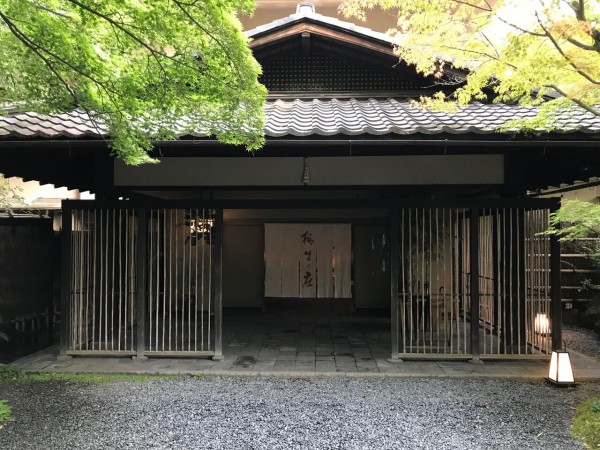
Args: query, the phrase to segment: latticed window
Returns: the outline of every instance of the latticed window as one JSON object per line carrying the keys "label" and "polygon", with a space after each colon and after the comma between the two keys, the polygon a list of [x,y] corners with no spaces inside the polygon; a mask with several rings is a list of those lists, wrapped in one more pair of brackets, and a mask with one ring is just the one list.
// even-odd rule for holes
{"label": "latticed window", "polygon": [[386,91],[417,90],[432,85],[431,80],[410,76],[390,67],[390,70],[384,71],[363,65],[353,64],[331,56],[314,54],[310,56],[289,55],[271,59],[263,62],[263,74],[260,79],[270,92],[301,91],[329,92],[352,91]]}

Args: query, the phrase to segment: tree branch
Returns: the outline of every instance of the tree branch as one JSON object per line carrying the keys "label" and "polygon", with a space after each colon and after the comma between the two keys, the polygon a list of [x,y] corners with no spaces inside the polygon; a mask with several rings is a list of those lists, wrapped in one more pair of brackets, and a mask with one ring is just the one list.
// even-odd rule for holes
{"label": "tree branch", "polygon": [[573,102],[585,110],[591,113],[596,116],[600,117],[600,109],[590,106],[578,99],[568,95],[565,91],[561,89],[557,86],[553,84],[548,84],[544,86],[551,89],[552,89],[559,93],[559,94]]}
{"label": "tree branch", "polygon": [[35,44],[31,42],[29,38],[16,26],[12,20],[1,11],[0,12],[0,18],[8,27],[12,34],[28,48],[34,52],[46,65],[50,70],[64,86],[67,91],[72,98],[74,102],[77,102],[78,98],[76,94],[62,76],[55,68],[49,59],[47,58],[40,52]]}
{"label": "tree branch", "polygon": [[240,80],[242,76],[234,60],[229,53],[228,49],[226,49],[220,40],[216,38],[213,34],[199,23],[182,5],[180,1],[174,0],[174,2],[181,10],[192,22],[212,39],[216,42],[223,51],[236,71]]}
{"label": "tree branch", "polygon": [[490,5],[486,0],[486,4],[489,8],[485,8],[481,6],[474,4],[471,3],[467,1],[457,0],[451,0],[455,3],[471,7],[482,11],[490,12],[493,10],[492,9]]}
{"label": "tree branch", "polygon": [[[600,30],[592,28],[591,32],[590,34],[594,43],[591,47],[578,41],[574,39],[572,40],[568,39],[572,44],[584,49],[588,50],[592,50],[600,52]],[[586,17],[585,8],[585,0],[572,0],[571,2],[567,1],[565,2],[574,10],[577,20],[584,22],[588,21]]]}
{"label": "tree branch", "polygon": [[12,22],[14,30],[10,31],[18,31],[20,40],[25,44],[28,44],[28,47],[32,50],[37,50],[36,54],[44,53],[53,58],[58,62],[66,66],[78,74],[88,79],[95,84],[109,95],[118,95],[118,93],[108,88],[108,82],[102,81],[78,67],[66,59],[60,56],[51,50],[35,42],[29,37]]}
{"label": "tree branch", "polygon": [[541,37],[545,37],[545,34],[541,33],[534,32],[520,27],[516,25],[509,22],[497,15],[495,16],[502,22],[509,26],[529,35]]}
{"label": "tree branch", "polygon": [[574,38],[570,37],[566,37],[567,41],[576,46],[580,48],[585,50],[596,51],[600,51],[600,49],[596,47],[593,45],[586,44],[579,41]]}
{"label": "tree branch", "polygon": [[[65,0],[105,20],[110,24],[122,31],[132,39],[137,42],[150,52],[150,53],[160,67],[161,71],[166,72],[163,65],[158,56],[160,56],[168,60],[172,60],[177,64],[190,69],[196,70],[196,69],[173,58],[163,52],[158,51],[145,42],[135,34],[129,30],[124,26],[107,15],[100,12],[83,4],[77,0]],[[220,44],[220,41],[206,31],[201,26],[201,29],[209,34],[210,37]],[[238,75],[241,79],[241,74],[239,74],[239,69],[234,65],[238,73]],[[203,74],[214,79],[215,78],[204,72]],[[179,2],[175,1],[176,5]],[[228,58],[231,59],[227,53]]]}
{"label": "tree branch", "polygon": [[574,11],[575,11],[576,17],[579,21],[586,21],[585,10],[585,0],[573,0],[571,3],[572,6]]}
{"label": "tree branch", "polygon": [[518,69],[518,67],[517,66],[507,62],[495,56],[488,53],[478,51],[474,50],[470,50],[462,48],[459,48],[451,46],[442,46],[442,48],[446,48],[450,50],[461,51],[459,52],[470,53],[475,54],[480,56],[484,56],[490,59],[492,59],[507,65],[507,66],[512,68],[514,69]]}
{"label": "tree branch", "polygon": [[560,45],[543,24],[536,11],[536,17],[540,26],[544,31],[546,35],[553,45],[561,55],[571,66],[575,71],[586,79],[593,84],[600,85],[600,80],[596,80],[589,75],[576,65],[568,56],[563,50]]}
{"label": "tree branch", "polygon": [[135,34],[133,33],[120,23],[116,21],[107,15],[100,12],[83,4],[77,0],[65,0],[94,15],[103,19],[116,27],[126,34],[132,39],[137,42],[150,52],[154,56],[156,61],[162,69],[163,67],[161,61],[155,55],[160,55],[168,59],[169,59],[168,55],[161,52],[157,51],[145,42]]}
{"label": "tree branch", "polygon": [[480,33],[484,38],[487,43],[491,49],[495,52],[496,58],[500,59],[500,55],[498,51],[492,43],[485,33],[481,32]]}
{"label": "tree branch", "polygon": [[76,105],[81,107],[91,121],[98,134],[102,136],[102,134],[98,127],[98,126],[91,113],[86,107],[78,102],[78,96],[61,74],[57,70],[49,59],[45,57],[39,49],[39,46],[30,40],[14,23],[11,19],[0,11],[0,19],[5,22],[14,36],[39,57],[65,88],[73,100]]}
{"label": "tree branch", "polygon": [[49,8],[48,8],[36,1],[30,1],[30,2],[34,7],[47,12],[53,15],[54,15],[69,19],[73,19],[70,16],[61,12],[53,10]]}

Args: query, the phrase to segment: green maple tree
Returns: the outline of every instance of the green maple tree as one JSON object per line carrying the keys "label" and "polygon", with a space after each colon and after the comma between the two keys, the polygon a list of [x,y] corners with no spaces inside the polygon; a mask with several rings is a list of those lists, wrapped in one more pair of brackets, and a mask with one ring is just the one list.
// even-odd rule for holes
{"label": "green maple tree", "polygon": [[[434,97],[420,99],[426,107],[450,109],[465,105],[474,100],[492,99],[496,102],[516,103],[526,106],[539,106],[539,113],[535,119],[510,122],[511,126],[551,130],[555,126],[558,115],[577,108],[600,117],[600,2],[596,0],[540,0],[534,1],[510,0],[345,0],[339,8],[344,15],[365,19],[370,9],[379,8],[397,17],[397,27],[390,31],[395,40],[395,51],[399,58],[415,66],[420,73],[438,76],[441,85],[453,84],[458,88],[449,95],[441,89]],[[464,76],[448,76],[448,68],[463,70]]]}
{"label": "green maple tree", "polygon": [[264,143],[264,123],[263,106],[267,92],[257,80],[261,68],[251,54],[237,17],[238,13],[252,14],[254,7],[253,0],[0,0],[0,103],[25,111],[44,113],[69,112],[78,108],[95,121],[108,127],[109,144],[114,154],[130,165],[151,161],[147,153],[152,147],[152,141],[174,139],[181,135],[197,132],[214,136],[222,142],[246,146],[250,150],[259,149]]}

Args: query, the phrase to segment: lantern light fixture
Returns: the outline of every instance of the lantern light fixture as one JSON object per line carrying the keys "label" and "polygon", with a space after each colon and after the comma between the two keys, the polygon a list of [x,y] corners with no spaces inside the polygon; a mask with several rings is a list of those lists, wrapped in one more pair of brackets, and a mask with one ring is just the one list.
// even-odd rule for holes
{"label": "lantern light fixture", "polygon": [[558,387],[568,387],[576,385],[571,364],[569,353],[567,353],[566,348],[559,350],[553,350],[551,358],[548,377],[545,379],[551,384]]}
{"label": "lantern light fixture", "polygon": [[544,336],[550,333],[550,319],[546,314],[542,313],[538,313],[534,320],[534,329],[535,333]]}
{"label": "lantern light fixture", "polygon": [[211,211],[205,216],[204,211],[202,215],[193,215],[190,209],[186,214],[185,220],[183,224],[188,227],[189,233],[186,238],[185,243],[194,246],[201,240],[203,239],[206,244],[212,245],[212,232],[215,225],[214,211]]}
{"label": "lantern light fixture", "polygon": [[214,225],[214,221],[213,217],[204,219],[200,217],[190,219],[190,234],[197,234],[204,235],[210,233]]}
{"label": "lantern light fixture", "polygon": [[303,173],[302,180],[303,185],[307,186],[311,181],[310,176],[308,164],[308,158],[304,156]]}

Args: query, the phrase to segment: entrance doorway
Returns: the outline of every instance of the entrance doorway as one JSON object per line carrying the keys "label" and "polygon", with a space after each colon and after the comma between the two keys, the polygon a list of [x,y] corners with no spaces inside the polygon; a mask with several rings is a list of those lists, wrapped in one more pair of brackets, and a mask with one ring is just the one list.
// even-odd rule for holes
{"label": "entrance doorway", "polygon": [[334,298],[347,299],[352,298],[351,279],[351,224],[284,223],[265,223],[265,298]]}

